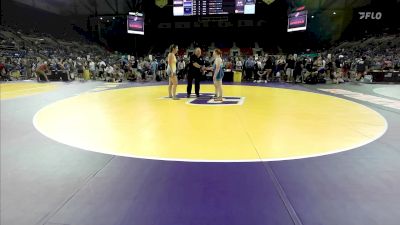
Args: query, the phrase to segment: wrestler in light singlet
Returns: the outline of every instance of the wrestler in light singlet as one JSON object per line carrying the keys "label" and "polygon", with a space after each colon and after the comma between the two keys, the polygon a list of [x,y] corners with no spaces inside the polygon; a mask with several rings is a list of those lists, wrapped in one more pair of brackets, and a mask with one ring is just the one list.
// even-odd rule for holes
{"label": "wrestler in light singlet", "polygon": [[177,67],[176,63],[177,63],[176,55],[178,51],[178,46],[176,45],[171,45],[169,50],[168,59],[167,73],[169,77],[169,85],[168,87],[169,97],[175,100],[179,100],[176,95],[176,91],[178,83],[177,74],[176,75],[177,68],[175,67]]}
{"label": "wrestler in light singlet", "polygon": [[171,62],[172,63],[168,62],[167,73],[170,77],[171,75],[171,70],[172,72],[172,76],[176,76],[176,68],[177,60],[175,55],[174,55],[170,58],[172,58]]}

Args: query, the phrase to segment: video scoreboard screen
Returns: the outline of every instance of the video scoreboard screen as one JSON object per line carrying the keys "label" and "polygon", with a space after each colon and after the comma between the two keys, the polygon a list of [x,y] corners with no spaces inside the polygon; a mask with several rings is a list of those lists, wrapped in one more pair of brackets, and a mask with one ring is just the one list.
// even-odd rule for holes
{"label": "video scoreboard screen", "polygon": [[173,12],[174,16],[199,16],[216,15],[239,14],[255,14],[255,10],[256,0],[173,0]]}
{"label": "video scoreboard screen", "polygon": [[135,13],[129,12],[129,14],[127,17],[127,32],[130,34],[137,34],[144,35],[144,18],[143,14],[139,13]]}
{"label": "video scoreboard screen", "polygon": [[300,11],[289,14],[288,19],[288,27],[287,31],[290,32],[304,30],[306,30],[307,26],[307,10],[302,10],[304,11]]}

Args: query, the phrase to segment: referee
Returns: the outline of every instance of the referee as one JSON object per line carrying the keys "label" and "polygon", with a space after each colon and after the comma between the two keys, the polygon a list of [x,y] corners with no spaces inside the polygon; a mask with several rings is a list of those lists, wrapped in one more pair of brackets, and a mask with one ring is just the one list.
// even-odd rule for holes
{"label": "referee", "polygon": [[187,93],[187,97],[189,98],[191,94],[193,79],[195,79],[195,92],[197,97],[201,96],[200,95],[200,82],[203,71],[204,61],[201,55],[201,50],[200,48],[196,48],[193,55],[190,58],[189,68],[188,75],[187,79],[188,79]]}

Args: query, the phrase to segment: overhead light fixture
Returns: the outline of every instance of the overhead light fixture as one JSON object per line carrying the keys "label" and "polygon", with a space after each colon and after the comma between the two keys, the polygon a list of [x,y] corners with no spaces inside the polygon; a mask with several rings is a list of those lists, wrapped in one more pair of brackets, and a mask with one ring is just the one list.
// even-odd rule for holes
{"label": "overhead light fixture", "polygon": [[113,17],[113,21],[115,18],[116,17]]}
{"label": "overhead light fixture", "polygon": [[100,17],[100,20],[103,20],[103,17]]}
{"label": "overhead light fixture", "polygon": [[314,15],[312,15],[311,18],[314,18]]}
{"label": "overhead light fixture", "polygon": [[333,15],[336,15],[336,12],[333,12]]}

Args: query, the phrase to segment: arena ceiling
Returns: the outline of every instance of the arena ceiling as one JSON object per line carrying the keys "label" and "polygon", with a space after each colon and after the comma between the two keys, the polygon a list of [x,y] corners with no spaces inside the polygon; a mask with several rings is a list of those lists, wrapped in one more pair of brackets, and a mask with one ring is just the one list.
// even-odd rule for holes
{"label": "arena ceiling", "polygon": [[140,5],[141,5],[143,1],[150,1],[148,0],[13,0],[13,1],[27,5],[47,11],[57,14],[64,15],[94,15],[125,13],[131,11],[140,9]]}
{"label": "arena ceiling", "polygon": [[[141,5],[146,1],[161,1],[159,0],[13,0],[13,1],[51,12],[56,14],[65,15],[97,15],[125,13],[132,11],[140,10]],[[312,10],[334,9],[355,8],[367,5],[377,0],[273,0],[259,0],[259,4],[272,4],[278,1],[286,1],[290,7],[294,7],[302,5],[305,5],[307,9]],[[172,0],[168,0],[168,4],[172,6]]]}

